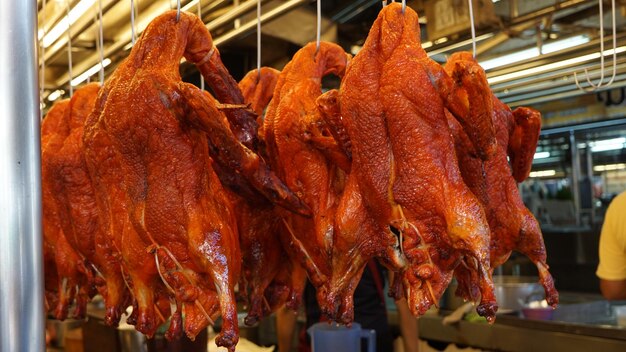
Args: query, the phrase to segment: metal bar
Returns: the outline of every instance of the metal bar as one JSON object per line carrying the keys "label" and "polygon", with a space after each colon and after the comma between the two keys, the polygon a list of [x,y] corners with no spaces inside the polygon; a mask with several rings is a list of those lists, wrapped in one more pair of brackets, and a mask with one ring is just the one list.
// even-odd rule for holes
{"label": "metal bar", "polygon": [[580,213],[581,209],[580,196],[580,155],[578,151],[576,139],[574,131],[570,131],[570,136],[571,166],[571,183],[570,187],[574,203],[575,213],[576,225],[580,225]]}
{"label": "metal bar", "polygon": [[4,1],[0,13],[0,116],[0,195],[0,281],[0,352],[23,351],[45,351],[44,335],[43,278],[41,220],[39,113],[37,71],[37,9],[35,1]]}
{"label": "metal bar", "polygon": [[545,136],[573,131],[586,130],[601,128],[621,126],[626,126],[626,118],[621,118],[619,119],[615,119],[599,121],[592,122],[570,126],[557,127],[548,129],[542,129],[540,133],[541,136]]}
{"label": "metal bar", "polygon": [[[298,7],[308,2],[308,0],[290,0],[286,2],[262,15],[260,19],[261,23],[266,23],[283,14],[294,8]],[[239,28],[228,32],[221,36],[214,39],[214,45],[219,45],[234,39],[240,36],[253,30],[256,25],[257,21],[256,19],[241,25]]]}

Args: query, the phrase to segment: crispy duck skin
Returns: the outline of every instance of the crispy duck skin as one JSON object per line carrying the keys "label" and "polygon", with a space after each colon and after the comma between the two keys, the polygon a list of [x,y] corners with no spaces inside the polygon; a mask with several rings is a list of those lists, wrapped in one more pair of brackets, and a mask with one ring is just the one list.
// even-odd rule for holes
{"label": "crispy duck skin", "polygon": [[513,176],[517,182],[522,182],[527,178],[530,172],[539,137],[541,126],[541,116],[539,112],[530,108],[520,107],[513,111],[514,121],[514,126],[509,138],[508,150],[508,154],[510,158],[513,172]]}
{"label": "crispy duck skin", "polygon": [[[392,3],[384,8],[375,22],[362,49],[348,67],[340,92],[341,111],[351,140],[353,161],[350,176],[355,178],[360,188],[367,211],[382,229],[402,235],[404,252],[408,260],[408,267],[401,275],[411,311],[416,315],[424,313],[431,305],[436,304],[450,281],[454,269],[463,257],[473,258],[483,290],[478,312],[493,321],[497,308],[489,268],[489,228],[481,204],[462,181],[444,110],[448,109],[474,133],[479,134],[484,123],[473,124],[472,110],[467,91],[457,85],[439,65],[429,59],[421,47],[417,14],[408,6],[403,14],[400,3]],[[489,128],[479,140],[474,141],[480,150],[487,151],[482,157],[488,157],[496,140]]]}
{"label": "crispy duck skin", "polygon": [[136,328],[150,336],[156,329],[154,294],[159,269],[165,281],[173,290],[179,309],[174,313],[175,325],[180,325],[181,308],[185,317],[184,328],[187,335],[193,338],[219,311],[225,321],[217,339],[217,344],[233,350],[238,340],[237,315],[233,288],[239,278],[240,256],[236,222],[219,180],[209,165],[209,155],[223,166],[235,169],[272,201],[306,212],[306,208],[269,170],[259,157],[240,143],[233,134],[215,102],[194,86],[182,82],[178,68],[181,57],[199,65],[209,84],[228,75],[221,70],[217,76],[208,76],[205,65],[212,64],[215,71],[223,67],[215,51],[211,54],[212,39],[204,24],[195,16],[182,12],[177,22],[176,11],[169,11],[152,21],[125,61],[121,64],[102,89],[95,108],[85,125],[84,143],[86,160],[94,186],[100,214],[106,219],[103,226],[121,249],[124,265],[131,279],[138,310]]}
{"label": "crispy duck skin", "polygon": [[[44,266],[45,270],[45,287],[48,310],[58,319],[66,319],[69,305],[75,296],[74,286],[67,286],[68,277],[73,277],[74,273],[63,272],[65,265],[57,265],[57,260],[65,259],[61,257],[57,258],[57,242],[62,233],[60,222],[52,190],[47,181],[50,179],[47,167],[48,154],[54,152],[59,149],[62,136],[67,134],[68,127],[64,120],[64,116],[70,100],[64,100],[55,104],[50,110],[43,121],[41,128],[42,174],[42,212]],[[66,284],[62,285],[63,280]]]}
{"label": "crispy duck skin", "polygon": [[298,51],[282,71],[275,89],[273,98],[267,110],[263,128],[268,157],[273,168],[308,206],[312,212],[311,218],[288,214],[284,214],[285,231],[281,232],[281,240],[292,260],[298,262],[306,269],[309,279],[316,288],[327,285],[331,272],[331,257],[333,245],[333,217],[343,185],[342,171],[328,160],[325,155],[311,144],[311,136],[319,136],[324,133],[318,130],[322,120],[316,106],[316,99],[321,93],[321,78],[330,73],[342,76],[348,61],[348,55],[337,45],[321,41],[318,53],[315,43],[309,43]]}
{"label": "crispy duck skin", "polygon": [[[248,306],[248,313],[245,319],[246,325],[253,325],[276,309],[292,299],[291,271],[292,265],[282,247],[278,233],[283,230],[281,221],[275,214],[274,206],[256,192],[246,195],[239,188],[230,194],[236,213],[242,256],[242,277],[240,283],[240,287]],[[262,67],[260,71],[255,69],[249,72],[239,83],[244,99],[258,116],[257,122],[261,127],[263,122],[263,112],[272,98],[273,94],[280,71],[267,67]],[[260,147],[259,152],[263,152],[264,148]],[[260,141],[261,147],[263,143],[262,137]],[[289,303],[294,306],[299,303]],[[218,174],[223,183],[222,176]]]}
{"label": "crispy duck skin", "polygon": [[257,114],[257,124],[262,127],[262,119],[263,113],[272,98],[273,94],[278,78],[280,71],[270,67],[260,67],[260,72],[256,69],[249,71],[239,83],[239,88],[241,89],[245,102],[251,105],[252,110]]}
{"label": "crispy duck skin", "polygon": [[84,159],[82,140],[84,122],[94,106],[99,89],[99,84],[91,83],[77,90],[71,99],[67,114],[69,133],[56,153],[48,153],[48,171],[51,176],[49,183],[54,196],[54,200],[58,210],[61,226],[68,242],[85,261],[90,271],[96,267],[98,289],[104,298],[106,307],[105,322],[109,325],[116,325],[129,303],[129,295],[122,278],[120,268],[120,253],[102,233],[92,185]]}
{"label": "crispy duck skin", "polygon": [[[490,252],[491,266],[492,270],[506,261],[514,249],[527,256],[537,267],[541,284],[543,285],[548,303],[554,307],[558,302],[558,294],[556,290],[546,262],[546,251],[539,224],[532,214],[523,204],[512,169],[507,160],[507,153],[512,138],[518,130],[517,117],[506,105],[492,95],[494,110],[492,115],[498,143],[494,156],[484,162],[477,157],[469,137],[459,123],[449,115],[448,121],[455,139],[455,146],[463,179],[483,205],[491,229]],[[470,300],[477,295],[475,280],[465,267],[460,266],[455,274],[459,282],[459,294]],[[519,108],[515,111],[532,113],[531,119],[541,120],[536,111],[526,108]],[[527,153],[533,154],[535,149]]]}

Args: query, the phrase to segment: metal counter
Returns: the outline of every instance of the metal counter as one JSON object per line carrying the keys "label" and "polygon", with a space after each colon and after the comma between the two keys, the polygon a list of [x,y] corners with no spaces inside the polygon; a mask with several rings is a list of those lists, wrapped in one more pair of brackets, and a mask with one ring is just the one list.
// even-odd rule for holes
{"label": "metal counter", "polygon": [[497,317],[496,321],[492,326],[486,323],[462,321],[451,325],[442,325],[443,314],[423,315],[419,320],[419,335],[421,339],[426,340],[453,343],[459,345],[489,350],[506,351],[541,351],[560,352],[585,351],[622,352],[626,351],[626,327],[620,327],[613,325],[582,324],[557,321],[528,320],[516,316],[502,315]]}

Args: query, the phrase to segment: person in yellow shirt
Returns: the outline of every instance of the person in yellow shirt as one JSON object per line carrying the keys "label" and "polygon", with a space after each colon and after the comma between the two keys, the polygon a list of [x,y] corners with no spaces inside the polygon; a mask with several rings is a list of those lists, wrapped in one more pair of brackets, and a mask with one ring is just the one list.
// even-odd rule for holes
{"label": "person in yellow shirt", "polygon": [[599,246],[599,263],[596,274],[600,279],[600,289],[604,297],[609,300],[621,300],[626,299],[626,192],[624,192],[613,199],[607,210],[602,228]]}

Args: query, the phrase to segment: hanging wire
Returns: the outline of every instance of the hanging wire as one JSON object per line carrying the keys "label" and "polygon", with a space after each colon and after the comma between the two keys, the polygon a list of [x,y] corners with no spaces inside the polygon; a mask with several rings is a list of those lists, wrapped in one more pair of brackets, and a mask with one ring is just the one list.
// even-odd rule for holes
{"label": "hanging wire", "polygon": [[130,0],[131,12],[131,42],[133,47],[136,41],[135,21],[135,11],[134,0]]}
{"label": "hanging wire", "polygon": [[316,50],[315,55],[319,52],[320,47],[321,31],[321,0],[316,0],[317,4],[317,21],[316,26],[317,24],[316,33]]}
{"label": "hanging wire", "polygon": [[[202,19],[202,12],[201,5],[202,1],[200,0],[199,0],[197,6],[197,14],[201,21],[204,23]],[[200,76],[200,86],[201,90],[204,90],[205,88],[205,84],[204,75],[203,77],[201,73]]]}
{"label": "hanging wire", "polygon": [[597,84],[591,82],[589,73],[587,68],[584,69],[586,79],[590,87],[588,88],[583,88],[578,80],[576,71],[574,74],[575,85],[581,90],[591,92],[603,87],[605,88],[611,85],[615,79],[617,70],[616,66],[617,62],[616,57],[616,51],[617,47],[616,42],[616,25],[615,4],[615,0],[611,0],[612,22],[613,66],[612,64],[613,71],[611,79],[605,83],[604,80],[605,62],[604,58],[605,54],[604,49],[604,37],[603,4],[602,0],[599,0],[599,13],[600,35],[600,78]]}
{"label": "hanging wire", "polygon": [[177,10],[176,21],[178,22],[180,19],[181,3],[181,1],[179,0],[177,0]]}
{"label": "hanging wire", "polygon": [[402,12],[404,15],[406,8],[406,0],[402,0]]}
{"label": "hanging wire", "polygon": [[258,75],[257,78],[259,82],[261,78],[261,0],[257,0],[257,73]]}
{"label": "hanging wire", "polygon": [[472,44],[472,50],[473,56],[475,59],[476,55],[476,38],[475,27],[473,11],[473,5],[472,0],[468,0],[469,13],[470,23],[471,32]]}
{"label": "hanging wire", "polygon": [[45,37],[47,31],[45,23],[46,17],[46,0],[43,0],[42,5],[42,27],[43,32],[42,37],[40,43],[41,66],[40,83],[40,120],[44,119],[43,118],[43,108],[45,104],[44,102],[45,84],[45,47],[43,44],[43,37]]}
{"label": "hanging wire", "polygon": [[[70,98],[73,94],[73,87],[71,82],[73,77],[72,70],[72,46],[71,41],[72,37],[71,32],[71,23],[68,23],[67,35],[68,39],[68,51],[67,49],[68,57],[68,64],[69,86],[69,92]],[[66,14],[67,18],[69,18],[70,8],[70,4],[69,0],[66,0]]]}
{"label": "hanging wire", "polygon": [[105,85],[104,84],[104,64],[103,66],[104,59],[103,36],[103,25],[102,0],[98,0],[98,13],[99,19],[98,40],[100,65],[99,76],[99,81],[101,86]]}

